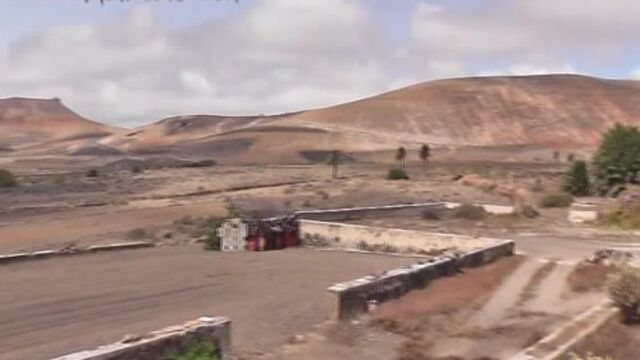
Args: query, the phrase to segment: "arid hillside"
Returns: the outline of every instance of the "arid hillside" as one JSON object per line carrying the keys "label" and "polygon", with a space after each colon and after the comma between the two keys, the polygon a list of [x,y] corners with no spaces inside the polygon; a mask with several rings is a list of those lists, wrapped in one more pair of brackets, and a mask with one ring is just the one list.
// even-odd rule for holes
{"label": "arid hillside", "polygon": [[95,155],[134,154],[168,154],[212,157],[229,162],[261,162],[315,161],[323,157],[327,150],[336,149],[362,156],[384,152],[401,145],[411,148],[427,142],[435,147],[478,157],[485,152],[495,159],[502,152],[511,156],[514,150],[536,154],[534,159],[543,151],[556,150],[593,149],[605,130],[617,122],[640,125],[640,81],[607,80],[575,75],[544,75],[538,76],[464,78],[426,82],[373,97],[331,107],[281,115],[236,117],[207,115],[178,116],[127,131],[94,123],[73,113],[56,100],[9,99],[0,101],[0,145],[6,147],[26,147],[30,144],[46,142],[65,154]]}
{"label": "arid hillside", "polygon": [[68,153],[73,153],[107,136],[118,134],[122,129],[92,121],[82,117],[68,108],[58,99],[7,98],[9,99],[0,99],[0,146],[6,151],[50,151]]}
{"label": "arid hillside", "polygon": [[373,97],[332,107],[276,116],[232,117],[198,116],[171,118],[138,129],[126,135],[110,139],[109,143],[121,149],[136,152],[153,152],[170,147],[174,150],[192,153],[210,152],[235,159],[249,158],[258,161],[297,159],[311,160],[319,152],[334,148],[349,152],[364,153],[392,149],[400,145],[417,146],[422,143],[459,147],[526,147],[530,149],[575,149],[594,148],[602,133],[616,122],[640,125],[640,82],[599,79],[574,75],[546,75],[542,76],[465,78],[427,82]]}

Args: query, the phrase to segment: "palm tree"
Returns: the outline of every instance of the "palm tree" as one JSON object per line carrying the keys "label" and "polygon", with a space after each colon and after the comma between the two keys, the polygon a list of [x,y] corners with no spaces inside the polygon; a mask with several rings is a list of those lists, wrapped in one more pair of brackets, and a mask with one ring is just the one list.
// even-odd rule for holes
{"label": "palm tree", "polygon": [[337,150],[332,150],[328,158],[328,162],[332,167],[332,179],[337,179],[338,175],[338,168],[340,164],[342,161],[341,157],[341,153]]}
{"label": "palm tree", "polygon": [[421,147],[419,155],[423,163],[423,171],[425,174],[427,168],[430,155],[430,146],[427,144],[425,144]]}
{"label": "palm tree", "polygon": [[396,160],[400,162],[401,164],[401,168],[404,169],[405,169],[405,163],[407,150],[403,147],[399,147],[397,150],[396,155]]}

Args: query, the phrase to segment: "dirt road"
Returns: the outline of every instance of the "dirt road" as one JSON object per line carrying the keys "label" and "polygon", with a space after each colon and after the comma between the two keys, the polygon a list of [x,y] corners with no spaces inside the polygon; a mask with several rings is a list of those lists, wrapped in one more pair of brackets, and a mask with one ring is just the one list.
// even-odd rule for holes
{"label": "dirt road", "polygon": [[309,331],[312,326],[328,318],[334,302],[325,290],[328,285],[408,263],[410,259],[295,249],[271,252],[229,254],[205,252],[196,247],[166,247],[161,248],[53,259],[0,267],[0,340],[0,359],[13,360],[18,359],[41,360],[119,340],[126,334],[138,334],[172,325],[204,315],[227,315],[233,319],[233,342],[243,354],[254,354],[270,350],[291,336]]}

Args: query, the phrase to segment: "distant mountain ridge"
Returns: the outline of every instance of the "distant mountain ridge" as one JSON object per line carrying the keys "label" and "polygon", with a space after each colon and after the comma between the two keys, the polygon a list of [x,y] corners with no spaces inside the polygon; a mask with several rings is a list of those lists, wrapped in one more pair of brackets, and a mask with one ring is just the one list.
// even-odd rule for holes
{"label": "distant mountain ridge", "polygon": [[[98,125],[83,119],[84,134],[99,129],[110,134],[98,140],[99,144],[125,152],[138,153],[171,152],[254,160],[259,162],[300,160],[305,152],[339,149],[345,152],[371,152],[392,149],[400,145],[417,146],[423,143],[445,146],[476,146],[480,147],[523,146],[534,148],[592,148],[596,146],[603,132],[617,122],[640,126],[640,81],[608,80],[578,75],[555,75],[461,78],[426,82],[357,101],[325,108],[273,116],[230,116],[198,115],[173,117],[128,131]],[[6,120],[6,104],[0,99],[0,130]]]}

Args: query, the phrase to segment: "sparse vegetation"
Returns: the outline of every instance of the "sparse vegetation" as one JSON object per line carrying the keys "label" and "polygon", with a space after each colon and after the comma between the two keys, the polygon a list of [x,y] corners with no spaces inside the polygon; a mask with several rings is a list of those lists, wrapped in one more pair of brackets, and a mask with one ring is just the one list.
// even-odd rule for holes
{"label": "sparse vegetation", "polygon": [[401,168],[394,168],[389,170],[387,176],[387,180],[407,180],[410,178],[409,177],[405,170]]}
{"label": "sparse vegetation", "polygon": [[89,169],[86,173],[86,177],[93,178],[95,178],[99,176],[99,173],[97,169],[93,168],[91,169]]}
{"label": "sparse vegetation", "polygon": [[584,293],[604,290],[608,276],[614,268],[611,266],[607,266],[600,264],[580,264],[574,268],[567,278],[567,282],[571,290],[578,293]]}
{"label": "sparse vegetation", "polygon": [[453,217],[458,219],[475,220],[481,220],[486,217],[487,213],[482,206],[480,206],[469,204],[463,204],[458,207],[454,209],[452,213]]}
{"label": "sparse vegetation", "polygon": [[636,229],[640,228],[640,193],[634,191],[628,192],[622,195],[621,199],[619,199],[617,204],[614,205],[612,209],[601,215],[602,221],[603,224],[616,227],[623,229]]}
{"label": "sparse vegetation", "polygon": [[573,198],[570,194],[563,192],[557,192],[553,193],[550,193],[544,196],[540,201],[539,206],[545,208],[565,208],[570,206],[573,202]]}
{"label": "sparse vegetation", "polygon": [[566,174],[563,183],[563,190],[572,195],[577,196],[586,196],[590,194],[591,188],[591,184],[588,171],[587,162],[579,160],[572,163],[570,170]]}
{"label": "sparse vegetation", "polygon": [[535,218],[539,216],[540,214],[533,206],[529,205],[523,205],[518,209],[517,214],[522,216],[526,218]]}
{"label": "sparse vegetation", "polygon": [[640,269],[627,265],[623,265],[610,275],[607,282],[608,293],[613,302],[617,305],[621,312],[623,324],[635,324],[640,323]]}
{"label": "sparse vegetation", "polygon": [[133,166],[131,170],[134,174],[140,173],[144,170],[141,167],[136,165],[137,166]]}
{"label": "sparse vegetation", "polygon": [[14,175],[9,171],[4,169],[0,169],[0,188],[5,188],[16,187],[17,185],[17,181]]}
{"label": "sparse vegetation", "polygon": [[172,354],[166,357],[169,360],[219,360],[218,352],[215,346],[209,341],[202,340],[191,343],[182,353],[176,354]]}

